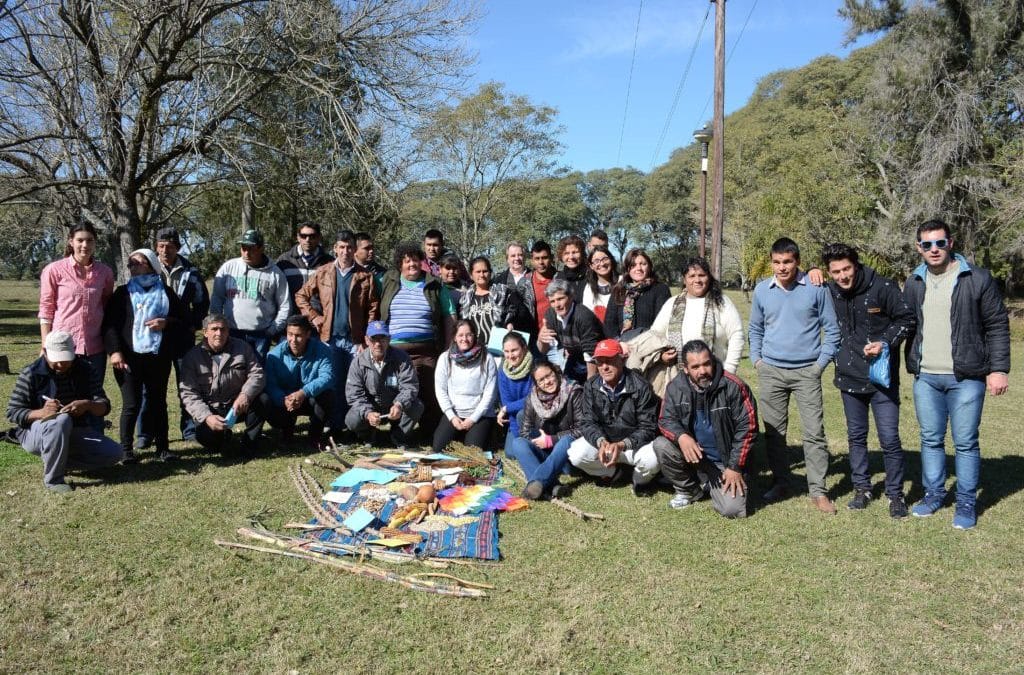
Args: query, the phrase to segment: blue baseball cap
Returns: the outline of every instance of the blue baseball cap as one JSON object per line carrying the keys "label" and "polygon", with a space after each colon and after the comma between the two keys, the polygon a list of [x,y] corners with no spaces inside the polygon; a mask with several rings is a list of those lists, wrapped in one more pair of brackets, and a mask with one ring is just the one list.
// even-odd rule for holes
{"label": "blue baseball cap", "polygon": [[370,338],[380,336],[390,337],[390,333],[388,325],[385,322],[377,320],[379,321],[373,321],[369,323],[365,334]]}

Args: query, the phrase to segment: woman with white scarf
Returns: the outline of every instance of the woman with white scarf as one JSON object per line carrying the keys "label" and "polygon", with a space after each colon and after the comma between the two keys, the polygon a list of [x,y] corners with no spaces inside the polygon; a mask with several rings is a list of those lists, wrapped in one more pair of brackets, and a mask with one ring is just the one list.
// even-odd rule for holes
{"label": "woman with white scarf", "polygon": [[177,459],[169,450],[166,394],[173,360],[180,358],[190,345],[187,314],[184,305],[173,292],[168,290],[159,274],[160,264],[154,250],[138,249],[130,254],[128,264],[130,279],[126,284],[116,289],[106,305],[103,324],[103,339],[122,397],[122,411],[120,419],[120,439],[126,464],[137,461],[133,448],[134,433],[145,386],[148,399],[144,427],[153,431],[157,459],[164,461]]}

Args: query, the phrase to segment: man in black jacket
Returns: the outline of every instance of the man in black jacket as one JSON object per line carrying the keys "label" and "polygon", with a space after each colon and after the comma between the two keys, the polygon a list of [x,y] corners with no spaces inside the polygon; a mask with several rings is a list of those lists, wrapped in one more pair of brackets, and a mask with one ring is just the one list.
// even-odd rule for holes
{"label": "man in black jacket", "polygon": [[581,425],[582,437],[574,441],[568,450],[569,463],[588,474],[615,482],[620,464],[633,467],[632,482],[635,495],[653,480],[660,469],[652,442],[657,434],[657,415],[658,399],[648,382],[638,373],[627,368],[619,341],[607,338],[598,343],[593,352],[598,374],[587,381],[584,387]]}
{"label": "man in black jacket", "polygon": [[41,457],[44,470],[44,485],[50,491],[63,494],[71,491],[72,487],[65,482],[65,473],[68,468],[91,469],[114,465],[122,459],[123,453],[118,443],[96,431],[90,420],[106,416],[111,410],[110,402],[99,383],[101,378],[94,377],[91,364],[85,356],[75,356],[73,336],[63,331],[54,331],[47,334],[42,355],[20,372],[8,403],[7,418],[16,425],[14,436],[24,449]]}
{"label": "man in black jacket", "polygon": [[597,343],[604,338],[603,328],[591,310],[576,301],[572,285],[564,279],[552,279],[544,292],[551,305],[545,313],[537,339],[538,349],[542,355],[555,347],[565,356],[563,371],[566,377],[582,384],[598,371],[592,357]]}
{"label": "man in black jacket", "polygon": [[[834,243],[825,247],[822,257],[832,280],[828,285],[835,309],[840,330],[840,344],[837,352],[834,383],[841,393],[847,425],[851,477],[855,492],[847,507],[854,510],[866,509],[872,497],[867,444],[869,407],[873,412],[885,468],[885,492],[889,500],[890,515],[899,520],[909,515],[903,493],[904,453],[899,433],[900,396],[898,347],[915,325],[914,316],[896,283],[860,263],[858,252],[846,244]],[[888,386],[870,381],[869,364],[880,359],[887,364]]]}
{"label": "man in black jacket", "polygon": [[685,508],[709,492],[715,511],[727,518],[745,518],[747,488],[743,475],[747,460],[757,436],[758,424],[755,402],[749,387],[734,374],[727,373],[703,340],[692,340],[683,345],[684,371],[669,383],[659,417],[660,436],[655,439],[653,447],[664,475],[672,482],[676,494],[668,504],[675,509]]}
{"label": "man in black jacket", "polygon": [[322,236],[320,223],[310,221],[301,223],[295,229],[296,245],[277,258],[276,264],[286,277],[292,302],[292,314],[300,313],[295,302],[295,295],[298,291],[313,275],[320,266],[333,262],[334,258],[322,247]]}
{"label": "man in black jacket", "polygon": [[995,282],[987,270],[973,266],[963,256],[951,254],[953,239],[948,225],[941,220],[930,220],[917,228],[917,248],[924,262],[908,277],[904,290],[907,303],[917,314],[916,332],[907,344],[907,370],[915,375],[914,390],[915,407],[921,431],[922,480],[926,495],[912,510],[913,516],[929,517],[943,505],[945,498],[946,463],[944,441],[948,421],[954,442],[957,482],[956,507],[952,527],[968,530],[976,525],[975,501],[981,461],[978,432],[986,388],[991,395],[998,396],[1007,391],[1010,362],[1010,337],[1007,311]]}

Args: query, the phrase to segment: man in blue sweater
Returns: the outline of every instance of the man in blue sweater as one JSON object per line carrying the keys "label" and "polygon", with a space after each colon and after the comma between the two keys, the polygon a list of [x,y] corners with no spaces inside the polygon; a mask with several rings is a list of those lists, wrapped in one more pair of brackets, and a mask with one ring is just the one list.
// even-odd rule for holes
{"label": "man in blue sweater", "polygon": [[323,428],[334,405],[333,359],[331,349],[320,340],[311,340],[313,326],[305,316],[295,315],[287,318],[285,340],[274,347],[268,355],[265,369],[266,387],[259,399],[259,411],[272,426],[283,430],[283,440],[290,440],[299,415],[308,415],[310,419],[308,436],[311,447],[319,447]]}
{"label": "man in blue sweater", "polygon": [[773,486],[763,497],[766,502],[780,501],[790,494],[790,469],[786,456],[789,400],[791,395],[795,396],[801,420],[804,453],[810,499],[815,508],[827,514],[835,514],[835,506],[826,495],[825,480],[829,456],[823,421],[822,372],[835,355],[840,344],[840,332],[828,288],[812,285],[800,268],[799,246],[791,239],[784,237],[774,241],[771,249],[772,277],[759,282],[754,291],[749,326],[750,356],[759,377],[759,407],[764,424],[768,459],[774,478]]}

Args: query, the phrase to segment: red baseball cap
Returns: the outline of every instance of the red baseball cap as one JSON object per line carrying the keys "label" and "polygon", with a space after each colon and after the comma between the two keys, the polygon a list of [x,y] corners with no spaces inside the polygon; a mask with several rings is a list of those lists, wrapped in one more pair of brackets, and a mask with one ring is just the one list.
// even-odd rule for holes
{"label": "red baseball cap", "polygon": [[597,343],[593,355],[595,357],[614,357],[623,353],[619,341],[615,339],[606,339]]}

